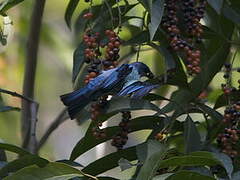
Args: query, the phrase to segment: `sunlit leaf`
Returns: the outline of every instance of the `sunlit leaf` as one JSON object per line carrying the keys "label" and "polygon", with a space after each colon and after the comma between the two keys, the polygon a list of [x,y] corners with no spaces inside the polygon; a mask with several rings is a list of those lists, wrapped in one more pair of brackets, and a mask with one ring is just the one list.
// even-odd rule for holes
{"label": "sunlit leaf", "polygon": [[153,39],[158,28],[161,22],[164,10],[164,4],[165,0],[156,0],[152,3],[151,14],[151,21],[149,25],[150,40],[154,40]]}
{"label": "sunlit leaf", "polygon": [[[100,139],[96,139],[92,134],[92,129],[94,126],[94,124],[91,124],[88,129],[85,135],[75,146],[71,154],[71,155],[70,159],[73,160],[75,159],[87,151],[93,148],[99,144],[111,139],[116,133],[120,130],[119,127],[110,127],[103,129],[106,131],[107,137],[105,138]],[[132,132],[144,129],[161,129],[165,126],[163,126],[164,122],[163,119],[157,116],[143,116],[131,120],[130,125],[130,132]]]}
{"label": "sunlit leaf", "polygon": [[57,177],[65,176],[70,175],[71,178],[73,174],[75,178],[77,176],[82,176],[80,172],[80,171],[65,164],[61,163],[52,162],[52,163],[47,164],[45,167],[41,168],[35,165],[29,166],[20,170],[13,174],[5,178],[5,180],[25,180],[29,179],[34,180],[45,180],[49,178],[53,179]]}
{"label": "sunlit leaf", "polygon": [[207,180],[215,180],[215,178],[208,176],[202,175],[196,172],[192,171],[189,171],[183,170],[181,171],[180,171],[176,173],[175,173],[167,178],[166,180],[178,180],[182,179],[187,180],[204,180],[202,179]]}
{"label": "sunlit leaf", "polygon": [[71,26],[71,20],[74,12],[77,7],[78,4],[80,0],[70,0],[67,7],[65,14],[65,19],[66,23],[70,29]]}

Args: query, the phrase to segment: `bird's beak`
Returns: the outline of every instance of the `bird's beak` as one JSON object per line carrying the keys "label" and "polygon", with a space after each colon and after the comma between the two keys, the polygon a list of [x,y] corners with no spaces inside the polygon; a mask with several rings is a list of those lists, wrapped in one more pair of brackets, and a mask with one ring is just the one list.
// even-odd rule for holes
{"label": "bird's beak", "polygon": [[154,74],[151,72],[150,72],[146,74],[146,77],[150,78],[148,79],[153,79],[154,78]]}

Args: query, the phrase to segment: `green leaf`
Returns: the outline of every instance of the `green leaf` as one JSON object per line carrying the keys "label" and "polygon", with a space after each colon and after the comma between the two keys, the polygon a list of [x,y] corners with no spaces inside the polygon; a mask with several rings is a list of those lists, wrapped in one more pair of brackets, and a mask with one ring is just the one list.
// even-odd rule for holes
{"label": "green leaf", "polygon": [[29,155],[30,153],[23,149],[14,145],[4,143],[0,143],[0,149],[1,149],[12,152],[19,154],[21,156],[25,155]]}
{"label": "green leaf", "polygon": [[61,163],[51,162],[44,167],[42,168],[35,166],[37,165],[29,166],[20,170],[8,177],[4,178],[4,180],[31,180],[45,180],[49,178],[51,178],[51,180],[55,179],[54,178],[68,175],[72,176],[73,174],[75,178],[77,176],[81,176],[81,175],[80,171],[65,164]]}
{"label": "green leaf", "polygon": [[180,171],[168,177],[166,180],[178,180],[182,179],[187,180],[215,180],[215,178],[208,176],[202,175],[196,172],[183,170],[181,171]]}
{"label": "green leaf", "polygon": [[153,39],[158,28],[161,22],[164,10],[164,2],[166,1],[162,0],[155,0],[152,5],[151,12],[151,21],[149,25],[150,40],[154,40]]}
{"label": "green leaf", "polygon": [[6,154],[4,150],[0,149],[0,161],[7,161],[7,157]]}
{"label": "green leaf", "polygon": [[154,43],[149,43],[149,45],[155,49],[161,54],[164,56],[165,64],[167,70],[174,69],[176,67],[176,63],[172,54],[168,51],[166,47],[160,44],[159,46]]}
{"label": "green leaf", "polygon": [[166,174],[159,175],[154,177],[153,180],[165,180],[170,176],[174,174],[172,173],[164,173]]}
{"label": "green leaf", "polygon": [[128,148],[127,148],[110,154],[91,163],[83,169],[83,172],[86,173],[96,176],[97,175],[105,172],[118,166],[118,163],[119,159],[124,158],[129,160],[130,161],[136,160],[137,159],[136,154],[136,146]]}
{"label": "green leaf", "polygon": [[151,180],[154,176],[162,160],[165,156],[167,151],[167,148],[162,144],[157,141],[156,141],[150,140],[152,141],[148,141],[146,161],[145,159],[144,163],[139,172],[136,180]]}
{"label": "green leaf", "polygon": [[222,12],[224,16],[233,22],[237,24],[240,24],[240,12],[238,12],[238,11],[234,9],[235,8],[231,6],[226,2],[225,1]]}
{"label": "green leaf", "polygon": [[214,0],[207,0],[208,2],[215,11],[219,14],[221,13],[222,5],[223,7],[223,0],[216,0],[218,1]]}
{"label": "green leaf", "polygon": [[32,165],[39,165],[37,166],[42,167],[49,163],[48,162],[47,160],[39,157],[40,156],[34,155],[24,155],[26,156],[22,156],[22,157],[11,162],[10,162],[2,168],[0,170],[0,177],[4,177],[5,176],[9,173],[15,172],[25,167]]}
{"label": "green leaf", "polygon": [[65,12],[65,19],[66,23],[70,29],[71,26],[71,20],[74,12],[77,7],[78,4],[80,0],[70,0],[68,4],[67,8]]}
{"label": "green leaf", "polygon": [[[94,123],[92,123],[89,127],[85,135],[75,146],[71,154],[71,155],[70,159],[73,160],[77,158],[84,153],[93,148],[99,144],[111,139],[118,131],[119,129],[119,127],[110,127],[103,129],[106,131],[107,137],[102,139],[96,139],[92,134],[92,128],[94,127]],[[161,129],[164,127],[163,123],[164,125],[163,119],[157,116],[143,116],[131,120],[130,125],[131,132],[132,132],[144,129]]]}
{"label": "green leaf", "polygon": [[152,10],[152,1],[154,0],[138,0],[146,10],[150,13]]}
{"label": "green leaf", "polygon": [[1,15],[5,15],[6,11],[18,4],[24,1],[25,0],[7,0],[3,1],[0,5],[0,13]]}
{"label": "green leaf", "polygon": [[184,123],[184,134],[185,148],[185,152],[187,153],[200,150],[202,145],[201,144],[201,140],[200,135],[195,125],[195,124],[190,116],[188,115]]}
{"label": "green leaf", "polygon": [[216,159],[218,159],[221,163],[222,165],[225,169],[229,178],[231,179],[232,174],[233,170],[234,166],[233,168],[233,163],[230,157],[223,153],[213,153]]}
{"label": "green leaf", "polygon": [[4,112],[13,111],[20,111],[21,109],[17,107],[7,106],[0,106],[0,112]]}
{"label": "green leaf", "polygon": [[[219,72],[227,57],[230,51],[230,44],[226,43],[224,43],[209,60],[204,66],[205,67],[202,72],[195,77],[189,84],[190,88],[191,89],[184,89],[182,88],[177,91],[174,92],[171,97],[172,101],[179,103],[183,106],[181,107],[186,107],[190,101],[195,101],[196,97],[208,86],[212,79],[216,74],[218,72]],[[164,107],[163,111],[168,112],[169,112],[177,108],[176,104],[172,103],[169,103],[168,105]]]}
{"label": "green leaf", "polygon": [[86,47],[82,41],[74,52],[73,59],[73,63],[72,78],[73,83],[76,79],[81,69],[84,64],[85,55],[84,54],[85,47]]}
{"label": "green leaf", "polygon": [[216,158],[215,158],[214,154],[209,152],[200,151],[198,152],[194,152],[188,155],[178,156],[171,157],[165,160],[162,160],[159,166],[159,168],[163,168],[179,166],[181,167],[188,166],[208,166],[221,165],[221,162]]}

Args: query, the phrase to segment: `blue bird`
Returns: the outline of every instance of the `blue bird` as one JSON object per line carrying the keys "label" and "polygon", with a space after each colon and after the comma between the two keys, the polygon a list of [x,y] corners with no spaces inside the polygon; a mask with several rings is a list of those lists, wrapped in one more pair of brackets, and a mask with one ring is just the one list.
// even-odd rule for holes
{"label": "blue bird", "polygon": [[140,62],[136,62],[131,64],[124,64],[117,68],[111,69],[106,71],[102,71],[102,73],[98,76],[92,80],[84,87],[80,89],[70,93],[60,96],[61,100],[68,108],[68,112],[71,119],[76,118],[77,114],[88,104],[92,101],[95,100],[104,95],[115,95],[124,96],[135,92],[135,95],[132,95],[136,98],[141,97],[156,87],[148,83],[142,82],[139,80],[144,76],[150,78],[150,79],[154,77],[153,73],[150,70],[146,64]]}

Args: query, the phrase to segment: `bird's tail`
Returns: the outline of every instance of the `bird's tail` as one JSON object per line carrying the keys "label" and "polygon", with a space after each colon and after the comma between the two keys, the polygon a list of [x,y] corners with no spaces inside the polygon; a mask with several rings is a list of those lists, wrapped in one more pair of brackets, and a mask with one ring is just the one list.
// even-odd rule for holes
{"label": "bird's tail", "polygon": [[85,94],[88,92],[89,94],[89,92],[86,88],[82,88],[82,89],[66,94],[60,96],[62,103],[68,107],[68,112],[71,119],[72,119],[76,118],[77,114],[91,101],[89,97]]}

